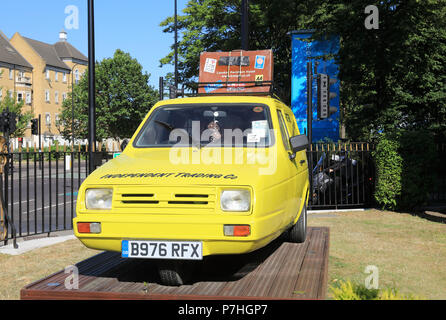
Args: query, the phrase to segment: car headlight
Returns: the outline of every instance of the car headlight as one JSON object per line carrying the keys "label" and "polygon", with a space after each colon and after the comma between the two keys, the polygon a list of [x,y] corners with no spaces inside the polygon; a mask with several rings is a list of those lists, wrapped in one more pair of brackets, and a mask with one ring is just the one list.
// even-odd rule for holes
{"label": "car headlight", "polygon": [[86,203],[86,208],[89,209],[102,209],[104,210],[111,209],[112,205],[112,201],[113,189],[88,189],[87,188],[85,197]]}
{"label": "car headlight", "polygon": [[251,204],[251,195],[249,190],[224,190],[221,194],[221,209],[224,211],[237,211],[235,212],[249,211]]}

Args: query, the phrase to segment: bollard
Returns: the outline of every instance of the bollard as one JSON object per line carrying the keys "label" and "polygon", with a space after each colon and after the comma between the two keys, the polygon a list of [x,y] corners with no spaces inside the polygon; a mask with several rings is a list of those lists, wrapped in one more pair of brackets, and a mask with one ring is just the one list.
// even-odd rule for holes
{"label": "bollard", "polygon": [[66,155],[65,158],[65,170],[70,171],[71,169],[71,155]]}

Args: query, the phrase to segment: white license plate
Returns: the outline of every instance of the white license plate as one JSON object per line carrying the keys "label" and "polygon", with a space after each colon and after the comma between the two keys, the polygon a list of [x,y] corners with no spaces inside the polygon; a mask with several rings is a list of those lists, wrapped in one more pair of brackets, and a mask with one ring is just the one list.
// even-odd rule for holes
{"label": "white license plate", "polygon": [[202,260],[202,242],[196,241],[166,241],[144,240],[122,240],[122,257],[127,258],[141,258],[164,259],[200,260]]}

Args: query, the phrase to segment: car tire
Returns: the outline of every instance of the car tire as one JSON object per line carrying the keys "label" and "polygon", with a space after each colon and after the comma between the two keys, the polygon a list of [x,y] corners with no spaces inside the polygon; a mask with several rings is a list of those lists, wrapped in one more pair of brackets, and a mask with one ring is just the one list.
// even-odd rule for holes
{"label": "car tire", "polygon": [[304,204],[301,214],[298,220],[294,226],[290,229],[289,234],[289,238],[290,242],[297,243],[301,243],[305,242],[306,237],[307,223],[307,213],[306,204]]}
{"label": "car tire", "polygon": [[162,285],[171,286],[180,286],[186,284],[189,280],[191,276],[192,272],[191,265],[183,262],[177,261],[166,260],[159,263],[158,268],[159,275]]}

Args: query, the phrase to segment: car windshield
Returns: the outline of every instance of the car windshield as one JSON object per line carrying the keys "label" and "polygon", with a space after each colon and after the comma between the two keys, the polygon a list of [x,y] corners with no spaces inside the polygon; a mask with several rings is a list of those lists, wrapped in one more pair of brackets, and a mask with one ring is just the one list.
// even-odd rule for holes
{"label": "car windshield", "polygon": [[260,104],[197,104],[195,105],[170,105],[157,108],[150,116],[137,136],[133,145],[138,148],[151,147],[171,147],[175,146],[184,147],[189,146],[204,147],[208,146],[219,147],[266,147],[272,144],[273,136],[269,109],[266,105]]}

